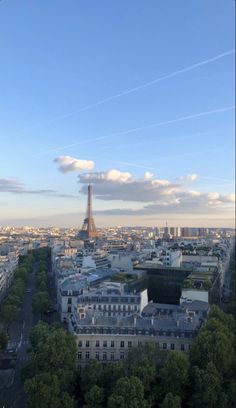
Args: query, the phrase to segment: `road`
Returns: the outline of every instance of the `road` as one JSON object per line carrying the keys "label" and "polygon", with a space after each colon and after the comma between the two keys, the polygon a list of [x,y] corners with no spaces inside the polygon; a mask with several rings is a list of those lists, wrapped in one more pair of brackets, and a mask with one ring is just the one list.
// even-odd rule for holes
{"label": "road", "polygon": [[232,239],[230,243],[230,247],[228,253],[228,254],[222,266],[222,271],[221,290],[222,307],[224,310],[226,306],[227,308],[227,304],[228,303],[224,304],[224,299],[228,299],[231,293],[231,286],[230,288],[232,276],[232,271],[229,267],[230,261],[230,259],[233,254],[234,247],[235,243],[235,239]]}
{"label": "road", "polygon": [[29,334],[32,327],[40,319],[32,311],[32,297],[36,290],[35,285],[35,267],[33,271],[29,276],[27,286],[28,291],[26,291],[18,317],[18,319],[10,325],[9,332],[10,340],[9,338],[8,349],[13,348],[17,348],[17,358],[14,379],[13,383],[11,386],[0,391],[0,408],[25,408],[26,404],[23,386],[21,379],[21,370],[27,361],[27,350],[29,346]]}

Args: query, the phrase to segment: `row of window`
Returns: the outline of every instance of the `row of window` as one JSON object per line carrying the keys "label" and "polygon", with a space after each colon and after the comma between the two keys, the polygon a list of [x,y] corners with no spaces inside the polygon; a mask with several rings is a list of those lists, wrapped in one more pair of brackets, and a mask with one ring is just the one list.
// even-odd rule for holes
{"label": "row of window", "polygon": [[153,329],[145,330],[141,330],[125,328],[97,327],[86,327],[81,327],[81,326],[76,329],[77,334],[111,334],[118,335],[116,334],[123,335],[121,334],[128,335],[143,335],[141,336],[147,335],[171,337],[184,338],[192,338],[194,334],[193,332],[177,332],[161,331]]}
{"label": "row of window", "polygon": [[[97,360],[101,360],[105,361],[107,360],[114,361],[115,359],[115,353],[113,352],[108,353],[106,352],[99,353],[99,351],[96,351],[95,356],[95,357]],[[85,359],[88,360],[91,358],[91,355],[89,351],[86,351],[85,354]],[[120,352],[119,356],[120,360],[123,360],[125,356],[124,352]],[[78,360],[81,360],[83,356],[83,354],[82,352],[78,352]]]}
{"label": "row of window", "polygon": [[121,303],[137,303],[141,300],[140,299],[139,297],[107,297],[101,296],[103,297],[80,297],[78,300],[79,303],[92,303],[96,302],[96,303],[100,302]]}
{"label": "row of window", "polygon": [[[109,342],[106,340],[101,341],[97,340],[96,339],[95,346],[97,348],[102,347],[104,348],[109,347],[114,348],[115,346],[115,341],[113,341],[113,340]],[[91,342],[88,340],[87,339],[84,343],[84,346],[88,348],[92,346]],[[123,348],[125,347],[125,341],[120,341],[118,347]],[[84,341],[80,340],[78,342],[78,348],[83,347],[83,342]],[[127,343],[127,347],[130,348],[133,346],[132,341],[128,341]],[[170,349],[173,350],[175,350],[175,343],[171,343],[170,345]],[[185,351],[185,344],[181,344],[180,347],[181,351]],[[167,349],[167,343],[163,343],[162,346],[163,349]],[[138,342],[138,346],[140,347],[144,344],[142,342]],[[159,347],[159,343],[155,343],[157,347],[158,345]]]}
{"label": "row of window", "polygon": [[[173,343],[171,343],[170,348],[171,350],[175,350],[175,344]],[[185,351],[185,346],[186,345],[182,344],[180,346],[181,351]],[[167,343],[163,343],[162,347],[165,351],[167,348]]]}
{"label": "row of window", "polygon": [[[103,352],[96,351],[95,354],[95,358],[98,360],[102,360],[104,361],[109,360],[114,361],[115,359],[115,352],[112,351],[110,352],[103,351]],[[91,358],[92,354],[90,351],[86,351],[84,354],[84,358],[87,360]],[[122,351],[120,351],[119,354],[119,359],[124,359],[125,355],[126,354]],[[77,355],[77,356],[80,361],[83,357],[83,352],[81,351],[79,351]],[[168,343],[163,343],[162,347],[164,351],[168,349],[167,344]],[[183,344],[181,344],[180,347],[181,351],[185,351],[186,350],[186,346]],[[175,350],[175,345],[173,342],[170,346],[170,350]],[[190,346],[189,344],[189,348],[190,350]]]}
{"label": "row of window", "polygon": [[93,307],[94,310],[98,310],[111,311],[111,310],[116,311],[123,311],[127,310],[130,311],[132,310],[137,311],[138,309],[137,305],[118,305],[110,305],[112,304],[104,305],[98,305],[94,304]]}
{"label": "row of window", "polygon": [[[109,342],[106,340],[100,342],[99,340],[96,340],[95,345],[96,348],[101,347],[109,347],[113,348],[115,347],[115,343],[113,340]],[[89,347],[88,348],[91,346],[91,342],[88,340],[87,339],[84,343],[85,343],[85,347]],[[124,348],[125,347],[125,343],[124,341],[120,341],[120,348]],[[83,341],[81,340],[79,340],[78,343],[78,347],[83,347]],[[132,341],[128,341],[127,344],[128,348],[131,348],[132,346]]]}

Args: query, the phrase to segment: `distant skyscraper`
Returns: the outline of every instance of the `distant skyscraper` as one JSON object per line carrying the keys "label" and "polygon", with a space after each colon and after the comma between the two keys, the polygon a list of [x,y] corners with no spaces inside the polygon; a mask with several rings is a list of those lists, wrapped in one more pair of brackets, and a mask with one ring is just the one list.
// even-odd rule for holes
{"label": "distant skyscraper", "polygon": [[89,183],[88,187],[88,191],[87,208],[86,217],[84,220],[82,228],[79,235],[80,235],[81,238],[86,239],[94,238],[98,236],[98,233],[96,229],[92,213],[92,187]]}
{"label": "distant skyscraper", "polygon": [[164,231],[163,238],[165,239],[169,239],[170,237],[169,228],[167,224],[167,223],[166,221],[166,226],[164,227]]}
{"label": "distant skyscraper", "polygon": [[181,236],[184,237],[190,237],[191,233],[190,235],[190,228],[188,227],[182,227],[181,230]]}

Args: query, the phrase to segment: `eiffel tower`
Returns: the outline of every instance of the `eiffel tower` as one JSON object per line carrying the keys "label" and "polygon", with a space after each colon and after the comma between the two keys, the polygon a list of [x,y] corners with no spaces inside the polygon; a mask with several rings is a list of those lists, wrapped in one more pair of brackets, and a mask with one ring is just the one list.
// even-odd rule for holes
{"label": "eiffel tower", "polygon": [[92,187],[90,183],[88,186],[88,193],[87,208],[86,217],[84,220],[82,228],[79,235],[80,235],[81,238],[85,239],[89,239],[94,238],[98,236],[98,233],[96,229],[92,213]]}

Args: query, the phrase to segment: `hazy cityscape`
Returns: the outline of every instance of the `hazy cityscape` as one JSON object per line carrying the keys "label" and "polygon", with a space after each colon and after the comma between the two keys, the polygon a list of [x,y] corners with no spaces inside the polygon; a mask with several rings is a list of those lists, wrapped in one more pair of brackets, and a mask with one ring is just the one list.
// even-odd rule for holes
{"label": "hazy cityscape", "polygon": [[3,0],[0,4],[1,57],[0,98],[0,351],[0,408],[236,408],[235,301],[235,273],[234,86],[234,2],[181,0],[177,2],[131,0],[90,2],[73,1],[9,2]]}

